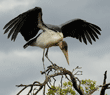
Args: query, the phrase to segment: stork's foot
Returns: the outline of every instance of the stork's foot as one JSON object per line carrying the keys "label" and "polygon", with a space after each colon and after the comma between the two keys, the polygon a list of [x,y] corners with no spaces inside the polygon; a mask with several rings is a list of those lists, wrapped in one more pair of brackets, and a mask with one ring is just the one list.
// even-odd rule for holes
{"label": "stork's foot", "polygon": [[46,68],[57,70],[59,67],[58,65],[54,63],[54,64],[51,65]]}
{"label": "stork's foot", "polygon": [[63,72],[63,68],[58,66],[58,65],[54,63],[54,64],[47,67],[49,70],[53,70],[51,69],[55,70],[55,73],[59,73],[59,72],[63,74],[62,70]]}
{"label": "stork's foot", "polygon": [[55,63],[51,65],[46,68],[50,68],[54,66],[57,66]]}

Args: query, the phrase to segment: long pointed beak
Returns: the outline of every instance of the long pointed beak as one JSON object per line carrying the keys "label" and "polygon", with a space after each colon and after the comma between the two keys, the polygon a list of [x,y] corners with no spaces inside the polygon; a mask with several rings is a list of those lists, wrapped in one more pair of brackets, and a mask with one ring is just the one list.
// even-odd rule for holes
{"label": "long pointed beak", "polygon": [[69,66],[69,61],[68,50],[67,52],[64,48],[62,51],[64,54],[68,64]]}
{"label": "long pointed beak", "polygon": [[64,41],[63,41],[59,43],[59,46],[65,56],[66,59],[69,66],[69,61],[68,50],[68,46],[66,42]]}

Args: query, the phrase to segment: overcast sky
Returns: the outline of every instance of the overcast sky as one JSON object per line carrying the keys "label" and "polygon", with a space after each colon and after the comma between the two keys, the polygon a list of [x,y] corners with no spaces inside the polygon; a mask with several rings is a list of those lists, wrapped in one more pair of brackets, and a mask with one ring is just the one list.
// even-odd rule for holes
{"label": "overcast sky", "polygon": [[[3,34],[4,30],[3,29],[4,25],[9,21],[20,14],[28,10],[37,6],[42,8],[43,14],[43,19],[45,23],[59,25],[69,20],[77,18],[80,18],[97,25],[101,27],[102,31],[101,32],[101,36],[99,36],[99,40],[98,40],[91,45],[90,44],[86,45],[84,43],[80,43],[77,39],[69,38],[63,39],[68,43],[69,57],[70,64],[68,67],[68,65],[65,58],[63,54],[58,47],[54,47],[49,49],[49,58],[55,63],[71,71],[77,66],[83,67],[82,68],[83,74],[82,76],[78,76],[79,79],[91,79],[97,81],[97,85],[102,85],[103,81],[103,75],[106,70],[108,71],[107,74],[107,83],[110,82],[110,18],[109,20],[110,14],[110,0],[44,0],[0,0],[0,95],[17,95],[15,94],[21,89],[14,86],[22,83],[23,84],[29,84],[36,80],[42,82],[43,82],[44,78],[40,73],[43,69],[42,59],[43,51],[43,50],[37,47],[28,47],[27,49],[23,49],[23,45],[26,43],[21,35],[19,34],[15,42],[14,42],[9,39],[7,39],[7,34]],[[45,64],[46,66],[50,65],[50,64],[46,58],[45,59]],[[98,91],[93,94],[94,95],[99,95],[99,91]],[[105,92],[109,95],[110,91],[108,90]],[[26,92],[24,92],[20,95],[26,95]],[[38,95],[42,95],[41,93]]]}

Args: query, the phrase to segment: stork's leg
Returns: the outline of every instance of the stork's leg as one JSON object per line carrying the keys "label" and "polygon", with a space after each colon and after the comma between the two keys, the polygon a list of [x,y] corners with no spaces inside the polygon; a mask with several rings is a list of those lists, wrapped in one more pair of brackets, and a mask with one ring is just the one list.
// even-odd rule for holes
{"label": "stork's leg", "polygon": [[53,66],[53,62],[48,58],[48,52],[49,48],[48,47],[45,55],[46,57],[51,63]]}
{"label": "stork's leg", "polygon": [[45,48],[43,51],[43,55],[42,60],[44,64],[44,58]]}
{"label": "stork's leg", "polygon": [[45,78],[47,76],[46,73],[44,62],[44,60],[45,48],[43,51],[43,57],[42,58],[44,71],[45,73]]}

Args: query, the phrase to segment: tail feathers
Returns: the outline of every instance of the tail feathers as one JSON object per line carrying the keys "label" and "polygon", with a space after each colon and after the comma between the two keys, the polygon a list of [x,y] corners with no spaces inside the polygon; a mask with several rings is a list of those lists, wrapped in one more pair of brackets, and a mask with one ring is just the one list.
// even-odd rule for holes
{"label": "tail feathers", "polygon": [[36,39],[33,39],[31,40],[24,45],[23,47],[24,49],[31,45],[32,47]]}
{"label": "tail feathers", "polygon": [[28,47],[29,46],[36,46],[36,39],[42,34],[40,33],[37,37],[33,39],[26,43],[23,47],[24,49]]}
{"label": "tail feathers", "polygon": [[29,43],[26,43],[23,47],[24,49],[28,47],[29,45]]}

